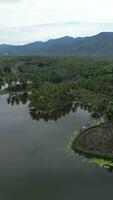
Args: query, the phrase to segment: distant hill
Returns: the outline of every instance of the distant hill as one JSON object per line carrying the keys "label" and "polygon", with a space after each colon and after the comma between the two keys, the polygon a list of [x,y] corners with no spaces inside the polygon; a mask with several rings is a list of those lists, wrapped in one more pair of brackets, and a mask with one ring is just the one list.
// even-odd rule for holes
{"label": "distant hill", "polygon": [[93,56],[91,57],[113,56],[113,32],[102,32],[94,36],[88,37],[83,37],[73,38],[68,36],[56,39],[52,39],[47,41],[48,42],[39,42],[41,41],[31,43],[29,44],[19,46],[13,45],[9,45],[3,44],[5,45],[0,45],[0,55],[37,55],[56,56]]}

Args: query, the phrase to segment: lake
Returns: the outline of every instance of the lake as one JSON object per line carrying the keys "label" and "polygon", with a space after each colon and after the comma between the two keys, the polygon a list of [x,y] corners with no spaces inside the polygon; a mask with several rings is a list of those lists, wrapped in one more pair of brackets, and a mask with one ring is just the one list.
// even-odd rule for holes
{"label": "lake", "polygon": [[36,120],[32,118],[27,104],[12,105],[7,103],[8,95],[2,95],[0,98],[0,200],[71,200],[75,199],[79,200],[112,199],[113,195],[113,175],[104,169],[94,164],[90,164],[87,162],[83,162],[79,156],[71,156],[70,152],[67,149],[67,145],[71,134],[74,130],[78,130],[88,124],[92,124],[93,120],[88,112],[83,110],[78,107],[75,113],[71,111],[56,120],[46,120],[42,119]]}

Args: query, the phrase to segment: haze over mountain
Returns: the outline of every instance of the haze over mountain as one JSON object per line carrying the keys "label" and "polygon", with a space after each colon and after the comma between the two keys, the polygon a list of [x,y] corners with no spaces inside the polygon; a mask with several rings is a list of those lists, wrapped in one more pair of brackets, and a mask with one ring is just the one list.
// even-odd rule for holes
{"label": "haze over mountain", "polygon": [[5,45],[0,45],[0,55],[33,55],[52,56],[98,56],[96,57],[103,56],[113,56],[113,32],[102,32],[98,34],[93,36],[87,37],[83,37],[73,38],[68,36],[56,39],[52,39],[45,42],[41,42],[39,41],[24,45],[18,46],[14,45],[10,45],[4,44]]}

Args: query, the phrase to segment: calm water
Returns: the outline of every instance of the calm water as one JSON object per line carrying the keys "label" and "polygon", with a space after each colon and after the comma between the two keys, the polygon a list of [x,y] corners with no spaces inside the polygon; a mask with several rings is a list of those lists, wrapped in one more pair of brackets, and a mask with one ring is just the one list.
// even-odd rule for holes
{"label": "calm water", "polygon": [[59,118],[57,121],[51,120],[47,122],[42,119],[38,121],[32,119],[29,114],[28,106],[20,104],[17,106],[8,105],[6,100],[8,95],[0,96],[0,200],[71,200],[75,199],[80,200],[111,199],[113,198],[113,175],[104,169],[96,166],[96,165],[83,162],[80,157],[71,157],[69,152],[65,149],[68,142],[69,135],[75,130],[77,130],[86,125],[92,123],[92,120],[89,113],[78,108],[75,113],[71,112],[63,117]]}

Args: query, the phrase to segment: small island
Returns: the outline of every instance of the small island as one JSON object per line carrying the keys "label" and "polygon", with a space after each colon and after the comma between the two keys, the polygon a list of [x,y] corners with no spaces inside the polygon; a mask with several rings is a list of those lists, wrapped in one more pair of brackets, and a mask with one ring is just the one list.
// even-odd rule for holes
{"label": "small island", "polygon": [[74,139],[72,143],[72,148],[74,151],[75,152],[87,158],[94,159],[92,160],[101,166],[109,169],[113,168],[113,110],[112,101],[108,100],[109,99],[101,101],[102,102],[97,105],[96,104],[96,109],[92,111],[94,112],[91,114],[98,117],[96,118],[98,118],[102,119],[95,124],[96,125],[91,126],[86,129],[81,130]]}
{"label": "small island", "polygon": [[113,128],[110,124],[106,125],[104,124],[102,124],[98,126],[91,127],[81,132],[73,142],[72,145],[73,149],[78,152],[87,156],[91,156],[109,159],[113,159]]}

